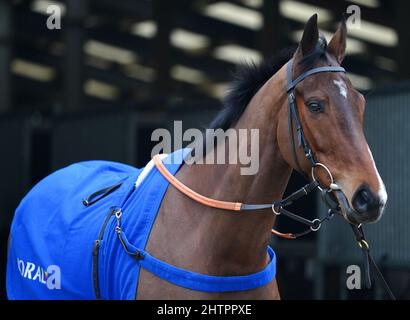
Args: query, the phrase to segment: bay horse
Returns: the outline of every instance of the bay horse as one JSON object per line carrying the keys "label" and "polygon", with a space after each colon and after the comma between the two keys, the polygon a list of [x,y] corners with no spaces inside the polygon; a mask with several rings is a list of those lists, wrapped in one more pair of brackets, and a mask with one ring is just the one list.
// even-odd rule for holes
{"label": "bay horse", "polygon": [[[225,108],[212,123],[213,128],[230,129],[259,129],[259,171],[254,175],[240,175],[240,165],[224,164],[163,166],[159,157],[155,158],[156,173],[144,173],[128,166],[104,162],[91,162],[76,164],[47,177],[27,195],[16,212],[11,231],[7,273],[8,296],[12,299],[26,298],[87,299],[279,299],[280,295],[275,278],[275,254],[268,246],[277,214],[293,215],[282,208],[283,202],[271,202],[282,197],[293,169],[313,180],[307,187],[300,190],[294,198],[319,186],[327,192],[328,200],[336,204],[346,221],[353,226],[377,221],[382,215],[387,199],[386,191],[363,133],[365,99],[352,85],[340,64],[344,59],[346,44],[346,24],[343,20],[329,43],[319,33],[316,14],[306,22],[302,37],[296,50],[280,54],[274,61],[242,67],[225,104]],[[80,202],[71,203],[86,188],[90,185],[110,185]],[[50,272],[44,267],[51,262],[57,266],[62,279],[49,286]],[[141,242],[130,219],[138,219],[138,226],[147,226],[147,238]],[[147,180],[141,191],[130,191],[123,186],[143,179]],[[84,227],[85,220],[91,225],[108,227],[99,233]],[[154,219],[148,216],[136,217],[137,210],[147,211],[155,210]],[[158,191],[147,186],[165,178],[170,184],[159,184]],[[110,199],[109,214],[104,220],[99,212],[109,208],[106,199]],[[141,204],[159,198],[158,207]],[[321,225],[316,222],[308,224],[314,231]],[[359,244],[366,245],[359,232]],[[72,219],[73,211],[82,213]],[[291,234],[275,233],[293,238]],[[77,281],[68,283],[69,276]],[[102,265],[102,270],[91,266]],[[269,203],[258,207],[257,203]],[[44,257],[39,263],[34,260]]]}

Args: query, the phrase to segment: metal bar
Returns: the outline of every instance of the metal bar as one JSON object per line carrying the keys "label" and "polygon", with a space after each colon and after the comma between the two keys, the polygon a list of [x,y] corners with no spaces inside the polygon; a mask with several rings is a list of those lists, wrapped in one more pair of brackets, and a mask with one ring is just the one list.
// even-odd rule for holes
{"label": "metal bar", "polygon": [[172,26],[172,12],[173,7],[172,2],[168,1],[154,0],[153,4],[154,6],[154,14],[157,25],[157,32],[154,41],[154,51],[156,71],[156,76],[157,74],[155,85],[156,91],[156,95],[160,96],[169,93],[170,85],[171,81],[170,74],[171,63],[172,61],[170,35]]}
{"label": "metal bar", "polygon": [[83,102],[83,66],[84,58],[83,47],[85,35],[84,34],[83,21],[87,14],[88,0],[84,0],[80,1],[76,0],[67,0],[67,15],[63,26],[65,47],[64,66],[64,106],[66,111],[71,112],[82,108]]}
{"label": "metal bar", "polygon": [[397,71],[401,79],[410,79],[410,63],[409,59],[410,53],[410,39],[408,33],[408,25],[409,27],[408,18],[408,14],[410,11],[410,2],[403,0],[395,0],[395,10],[396,18],[395,20],[396,24],[396,28],[398,35],[398,45],[396,48],[396,53],[398,66]]}
{"label": "metal bar", "polygon": [[274,53],[278,52],[282,47],[281,35],[283,34],[282,28],[283,24],[283,20],[280,14],[279,9],[279,1],[264,0],[261,9],[261,13],[263,17],[263,27],[260,32],[260,45],[261,51],[264,57],[267,58],[271,57]]}
{"label": "metal bar", "polygon": [[11,109],[11,73],[10,69],[11,55],[11,45],[12,23],[12,15],[11,4],[5,0],[1,0],[0,3],[0,113],[5,113]]}

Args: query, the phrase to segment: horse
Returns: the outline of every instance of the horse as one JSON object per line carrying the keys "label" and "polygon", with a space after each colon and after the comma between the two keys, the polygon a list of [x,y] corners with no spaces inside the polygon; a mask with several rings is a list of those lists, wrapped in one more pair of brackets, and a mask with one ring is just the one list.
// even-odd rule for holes
{"label": "horse", "polygon": [[[269,299],[281,299],[276,279],[276,256],[269,246],[272,228],[278,215],[282,213],[308,225],[310,231],[316,231],[324,220],[309,221],[283,209],[287,204],[318,187],[325,191],[327,200],[358,233],[360,225],[378,221],[383,214],[387,199],[386,189],[377,169],[363,131],[365,99],[353,86],[341,65],[345,55],[347,31],[345,20],[341,22],[329,43],[319,31],[316,13],[308,20],[296,49],[281,52],[274,60],[242,66],[225,101],[225,106],[212,123],[211,128],[240,130],[257,128],[259,132],[259,170],[254,175],[240,175],[240,164],[188,164],[184,162],[188,150],[177,152],[173,163],[165,165],[165,156],[156,157],[142,170],[125,165],[101,161],[80,163],[64,168],[44,179],[24,198],[16,212],[11,229],[7,271],[7,292],[10,299]],[[293,169],[310,179],[310,183],[285,201],[271,201],[282,198]],[[217,144],[214,148],[228,155],[228,146]],[[239,150],[248,150],[249,144],[239,142]],[[294,234],[283,234],[274,230],[275,234],[295,238]],[[105,187],[93,193],[96,185]],[[359,232],[359,242],[366,244]]]}

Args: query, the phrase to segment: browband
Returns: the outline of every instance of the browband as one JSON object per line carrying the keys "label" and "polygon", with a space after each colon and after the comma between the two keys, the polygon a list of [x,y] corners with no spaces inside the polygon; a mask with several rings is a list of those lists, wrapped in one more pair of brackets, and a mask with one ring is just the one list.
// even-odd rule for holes
{"label": "browband", "polygon": [[294,80],[292,80],[293,63],[293,59],[291,59],[288,64],[287,73],[287,87],[286,89],[288,93],[295,88],[297,84],[304,80],[305,78],[318,73],[329,72],[344,72],[345,74],[346,70],[343,67],[339,66],[330,66],[318,67],[307,71],[303,73]]}

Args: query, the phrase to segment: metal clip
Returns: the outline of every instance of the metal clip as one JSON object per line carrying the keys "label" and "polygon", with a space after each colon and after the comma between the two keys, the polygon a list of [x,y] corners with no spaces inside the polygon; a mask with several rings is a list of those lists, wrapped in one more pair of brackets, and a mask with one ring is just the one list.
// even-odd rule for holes
{"label": "metal clip", "polygon": [[279,210],[277,211],[275,210],[275,206],[276,205],[272,204],[272,210],[275,215],[279,216],[281,214],[280,210],[281,208],[279,205]]}
{"label": "metal clip", "polygon": [[115,216],[118,221],[121,217],[122,215],[122,210],[120,209],[119,209],[115,212]]}
{"label": "metal clip", "polygon": [[332,209],[328,209],[328,214],[327,212],[328,216],[327,215],[329,221],[331,219],[334,217],[335,213],[336,212]]}
{"label": "metal clip", "polygon": [[320,229],[321,225],[321,220],[319,219],[315,219],[311,222],[313,223],[311,227],[310,225],[310,229],[314,232],[318,231]]}
{"label": "metal clip", "polygon": [[120,235],[120,234],[122,231],[120,224],[120,221],[122,213],[121,209],[117,209],[115,213],[115,216],[117,220],[115,231],[118,234],[116,235]]}
{"label": "metal clip", "polygon": [[367,241],[363,239],[362,238],[359,242],[358,240],[358,244],[361,249],[364,249],[369,250],[369,245]]}

